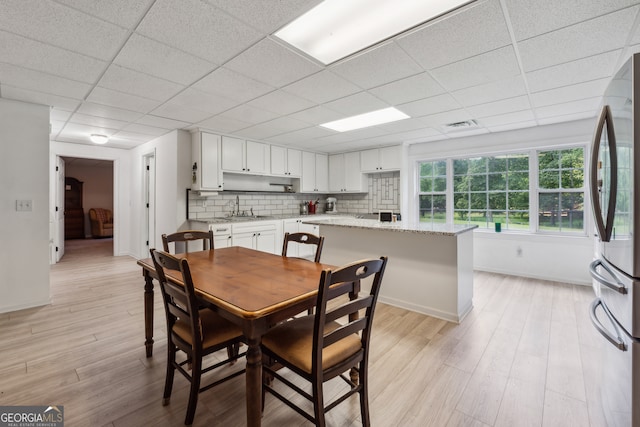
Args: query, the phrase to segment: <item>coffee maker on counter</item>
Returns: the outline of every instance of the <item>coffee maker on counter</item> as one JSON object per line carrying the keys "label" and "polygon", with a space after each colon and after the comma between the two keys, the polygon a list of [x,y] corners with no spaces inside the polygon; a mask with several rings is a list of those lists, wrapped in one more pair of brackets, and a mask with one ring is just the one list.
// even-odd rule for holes
{"label": "coffee maker on counter", "polygon": [[325,213],[337,213],[337,199],[332,197],[326,198]]}

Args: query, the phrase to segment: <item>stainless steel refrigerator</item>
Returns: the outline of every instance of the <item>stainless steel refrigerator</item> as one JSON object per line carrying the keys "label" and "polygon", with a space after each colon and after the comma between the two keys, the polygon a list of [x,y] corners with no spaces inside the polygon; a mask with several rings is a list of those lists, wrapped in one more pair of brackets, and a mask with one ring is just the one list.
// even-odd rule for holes
{"label": "stainless steel refrigerator", "polygon": [[640,427],[640,54],[636,54],[620,69],[606,90],[602,111],[596,126],[592,145],[590,171],[591,196],[598,239],[596,252],[598,257],[589,265],[596,297],[591,306],[591,319],[594,326],[607,342],[603,347],[601,370],[602,378],[599,385],[601,391],[603,412],[608,426],[629,426]]}

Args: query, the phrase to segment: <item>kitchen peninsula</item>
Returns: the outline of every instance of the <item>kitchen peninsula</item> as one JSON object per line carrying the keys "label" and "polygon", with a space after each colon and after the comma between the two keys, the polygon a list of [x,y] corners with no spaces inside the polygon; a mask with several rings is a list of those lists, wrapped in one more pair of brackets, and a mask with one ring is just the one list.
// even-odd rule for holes
{"label": "kitchen peninsula", "polygon": [[375,220],[340,217],[320,220],[309,219],[303,222],[320,226],[319,231],[325,238],[322,262],[337,265],[341,265],[364,258],[387,256],[389,259],[379,297],[379,301],[454,322],[460,323],[473,307],[473,230],[477,226],[392,222],[382,222]]}

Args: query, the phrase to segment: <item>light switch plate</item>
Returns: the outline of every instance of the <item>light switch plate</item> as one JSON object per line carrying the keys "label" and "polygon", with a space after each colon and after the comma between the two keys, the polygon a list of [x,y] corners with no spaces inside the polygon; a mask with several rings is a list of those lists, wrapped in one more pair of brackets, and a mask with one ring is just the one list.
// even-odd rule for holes
{"label": "light switch plate", "polygon": [[16,203],[16,211],[32,211],[32,200],[17,200]]}

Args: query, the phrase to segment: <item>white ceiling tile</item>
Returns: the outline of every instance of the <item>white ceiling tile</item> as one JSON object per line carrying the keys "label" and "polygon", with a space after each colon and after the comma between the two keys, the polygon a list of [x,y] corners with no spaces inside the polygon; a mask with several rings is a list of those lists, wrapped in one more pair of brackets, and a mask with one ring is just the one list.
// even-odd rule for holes
{"label": "white ceiling tile", "polygon": [[441,112],[459,109],[461,106],[450,94],[443,94],[437,96],[399,105],[396,108],[405,113],[411,117],[419,117]]}
{"label": "white ceiling tile", "polygon": [[68,111],[62,110],[56,108],[52,108],[50,112],[50,119],[53,120],[65,122],[71,117],[72,113],[72,111]]}
{"label": "white ceiling tile", "polygon": [[133,123],[126,126],[122,129],[123,131],[146,135],[155,137],[163,135],[171,131],[170,130],[156,127],[148,126],[137,123]]}
{"label": "white ceiling tile", "polygon": [[172,98],[170,102],[177,105],[181,105],[185,107],[210,113],[209,116],[220,113],[236,106],[240,103],[238,102],[220,95],[216,95],[189,88]]}
{"label": "white ceiling tile", "polygon": [[113,129],[116,130],[124,127],[129,123],[126,121],[124,121],[95,116],[79,113],[74,113],[69,120],[70,123],[73,123],[96,127]]}
{"label": "white ceiling tile", "polygon": [[488,129],[484,128],[473,128],[469,129],[462,128],[458,129],[447,130],[446,135],[450,138],[459,138],[480,135],[489,133]]}
{"label": "white ceiling tile", "polygon": [[531,100],[535,108],[540,107],[573,101],[593,97],[601,96],[604,92],[610,80],[607,78],[577,84],[531,94]]}
{"label": "white ceiling tile", "polygon": [[526,94],[527,90],[523,79],[520,75],[510,78],[467,88],[452,92],[452,95],[464,106],[470,106],[497,101],[502,99],[511,98]]}
{"label": "white ceiling tile", "polygon": [[604,14],[637,4],[636,0],[579,1],[535,0],[505,0],[514,31],[516,40],[522,40],[563,28]]}
{"label": "white ceiling tile", "polygon": [[537,108],[534,110],[539,120],[550,118],[554,116],[571,115],[578,113],[589,113],[597,110],[602,101],[602,97],[596,97],[592,98],[560,104]]}
{"label": "white ceiling tile", "polygon": [[[607,15],[529,39],[523,41],[518,44],[524,70],[531,71],[621,48],[624,46],[638,10],[636,7]],[[609,30],[616,27],[616,31]]]}
{"label": "white ceiling tile", "polygon": [[147,142],[155,138],[159,135],[148,135],[132,132],[122,130],[117,132],[113,135],[113,139],[124,141],[143,142]]}
{"label": "white ceiling tile", "polygon": [[99,86],[118,91],[128,93],[149,99],[161,101],[165,101],[177,93],[186,86],[126,68],[112,64],[109,67],[98,83]]}
{"label": "white ceiling tile", "polygon": [[440,84],[433,79],[429,74],[425,72],[370,89],[367,91],[391,105],[397,105],[424,98],[426,98],[441,94],[445,91]]}
{"label": "white ceiling tile", "polygon": [[77,99],[83,100],[91,88],[91,85],[57,76],[4,63],[0,63],[0,82],[15,87]]}
{"label": "white ceiling tile", "polygon": [[246,122],[231,118],[218,115],[213,117],[212,117],[198,123],[196,124],[200,127],[223,133],[231,133],[251,126],[251,123]]}
{"label": "white ceiling tile", "polygon": [[65,124],[65,121],[50,120],[51,129],[50,134],[51,135],[55,135],[59,133],[63,128]]}
{"label": "white ceiling tile", "polygon": [[272,33],[292,20],[303,14],[321,2],[321,0],[272,0],[268,1],[242,0],[236,0],[232,1],[224,0],[205,0],[210,3],[252,26],[268,34]]}
{"label": "white ceiling tile", "polygon": [[263,123],[263,125],[268,126],[278,131],[277,135],[278,134],[286,133],[310,127],[308,123],[288,117],[284,116]]}
{"label": "white ceiling tile", "polygon": [[389,107],[389,105],[366,92],[361,92],[333,101],[324,104],[324,106],[328,108],[344,114],[346,118],[348,116],[356,115]]}
{"label": "white ceiling tile", "polygon": [[428,142],[434,142],[443,140],[450,139],[450,137],[444,134],[439,134],[441,135],[436,135],[429,137],[412,139],[404,141],[403,142],[410,145],[413,144],[423,143]]}
{"label": "white ceiling tile", "polygon": [[0,4],[0,29],[4,30],[89,56],[109,61],[116,53],[128,35],[125,29],[99,19],[90,16],[71,8],[51,1],[35,0],[3,0]]}
{"label": "white ceiling tile", "polygon": [[134,95],[100,87],[95,87],[91,92],[87,98],[88,102],[116,107],[139,112],[144,113],[148,112],[158,106],[162,102],[160,101],[152,100]]}
{"label": "white ceiling tile", "polygon": [[228,98],[243,102],[251,100],[274,90],[274,87],[244,76],[236,72],[223,67],[216,69],[193,85],[193,88],[206,92],[223,95]]}
{"label": "white ceiling tile", "polygon": [[152,111],[152,115],[174,119],[190,123],[200,122],[200,121],[204,120],[212,115],[212,113],[194,109],[172,101],[168,101]]}
{"label": "white ceiling tile", "polygon": [[188,125],[188,122],[180,121],[152,115],[146,115],[136,120],[136,123],[149,126],[167,129],[181,129]]}
{"label": "white ceiling tile", "polygon": [[213,63],[221,64],[245,49],[260,39],[263,35],[235,18],[204,2],[197,0],[157,0],[136,29],[138,33],[197,56]]}
{"label": "white ceiling tile", "polygon": [[465,121],[473,119],[473,118],[467,111],[463,109],[459,109],[430,115],[422,118],[421,119],[425,124],[426,127],[431,127],[440,130],[443,125]]}
{"label": "white ceiling tile", "polygon": [[55,0],[59,3],[62,3],[89,14],[121,26],[127,28],[133,28],[140,20],[149,6],[155,0],[120,0],[98,1],[76,0]]}
{"label": "white ceiling tile", "polygon": [[479,119],[478,121],[481,125],[491,129],[499,126],[516,123],[525,122],[531,122],[535,121],[535,117],[532,110],[524,110],[492,116]]}
{"label": "white ceiling tile", "polygon": [[499,0],[491,0],[483,2],[475,2],[457,12],[451,13],[404,36],[400,36],[396,40],[405,50],[411,56],[426,69],[432,69],[505,46],[511,43],[510,37]]}
{"label": "white ceiling tile", "polygon": [[358,86],[336,75],[328,70],[324,70],[284,87],[283,90],[306,99],[319,103],[323,103],[350,95],[362,90]]}
{"label": "white ceiling tile", "polygon": [[267,138],[267,141],[275,143],[287,145],[291,144],[297,146],[305,141],[314,141],[318,138],[330,135],[337,133],[328,129],[316,126],[314,126],[287,133],[270,138]]}
{"label": "white ceiling tile", "polygon": [[537,125],[537,121],[522,121],[524,122],[519,122],[506,124],[502,125],[489,126],[485,127],[492,133],[521,129],[526,128],[533,127]]}
{"label": "white ceiling tile", "polygon": [[68,98],[56,95],[50,94],[4,85],[0,85],[0,94],[4,98],[22,101],[31,103],[51,106],[63,110],[74,111],[81,101],[76,99]]}
{"label": "white ceiling tile", "polygon": [[276,87],[281,87],[301,79],[322,69],[319,65],[283,46],[270,39],[263,39],[225,64],[226,67],[259,81],[263,82]]}
{"label": "white ceiling tile", "polygon": [[191,84],[212,70],[216,65],[202,59],[134,33],[114,60],[116,64],[174,82],[186,85]]}
{"label": "white ceiling tile", "polygon": [[526,73],[526,78],[531,92],[537,92],[578,83],[612,76],[615,70],[615,67],[622,52],[623,51],[619,49],[597,55]]}
{"label": "white ceiling tile", "polygon": [[278,115],[272,112],[245,104],[244,104],[224,112],[221,116],[253,124],[261,123],[276,118]]}
{"label": "white ceiling tile", "polygon": [[315,106],[313,102],[292,94],[286,92],[282,90],[278,90],[266,94],[247,103],[249,105],[273,112],[282,115],[286,115]]}
{"label": "white ceiling tile", "polygon": [[316,125],[339,119],[344,118],[344,114],[327,108],[323,106],[317,106],[291,114],[289,117],[306,122],[310,124],[314,124]]}
{"label": "white ceiling tile", "polygon": [[419,73],[423,71],[421,67],[395,43],[388,42],[351,57],[329,67],[329,69],[338,75],[365,89],[375,87]]}
{"label": "white ceiling tile", "polygon": [[379,126],[374,126],[370,127],[346,132],[338,133],[331,135],[317,138],[318,143],[324,144],[343,143],[343,142],[359,140],[375,137],[382,135],[387,135],[389,132]]}
{"label": "white ceiling tile", "polygon": [[480,118],[493,116],[501,114],[505,114],[510,112],[526,110],[531,108],[528,96],[521,96],[493,102],[474,106],[465,108],[470,112],[474,118]]}
{"label": "white ceiling tile", "polygon": [[432,70],[432,74],[447,90],[451,91],[488,83],[499,80],[504,80],[520,74],[520,68],[512,46],[508,46],[476,56]]}
{"label": "white ceiling tile", "polygon": [[592,119],[597,117],[598,110],[592,110],[583,112],[570,114],[562,116],[562,115],[554,116],[543,118],[538,119],[539,125],[544,125],[556,123],[566,122],[587,119]]}
{"label": "white ceiling tile", "polygon": [[79,113],[125,121],[134,121],[142,117],[141,113],[123,109],[85,102],[80,105],[77,111]]}
{"label": "white ceiling tile", "polygon": [[233,134],[242,138],[252,139],[259,140],[264,140],[270,137],[283,133],[279,130],[270,126],[265,123],[261,123],[256,125],[236,131]]}
{"label": "white ceiling tile", "polygon": [[386,130],[387,132],[394,133],[412,131],[417,129],[421,129],[425,128],[425,125],[421,118],[410,118],[380,125],[381,128]]}
{"label": "white ceiling tile", "polygon": [[83,82],[94,83],[106,67],[107,63],[100,60],[36,41],[0,30],[0,57],[3,62],[60,76],[66,78]]}
{"label": "white ceiling tile", "polygon": [[118,131],[117,129],[112,129],[104,127],[86,125],[74,123],[67,123],[64,127],[62,133],[69,136],[76,136],[78,137],[83,136],[87,137],[92,134],[103,134],[108,136],[112,135]]}

